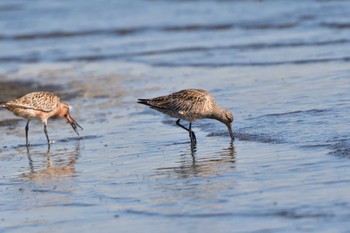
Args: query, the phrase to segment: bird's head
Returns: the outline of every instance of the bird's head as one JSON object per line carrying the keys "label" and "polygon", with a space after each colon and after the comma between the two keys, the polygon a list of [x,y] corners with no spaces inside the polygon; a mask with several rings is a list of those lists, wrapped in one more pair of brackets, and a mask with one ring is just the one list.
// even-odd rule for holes
{"label": "bird's head", "polygon": [[59,106],[58,115],[57,113],[56,117],[65,117],[67,119],[67,123],[71,123],[70,124],[76,133],[79,135],[78,131],[77,130],[78,127],[83,130],[83,129],[72,117],[69,111],[73,108],[69,105],[65,103],[61,102]]}
{"label": "bird's head", "polygon": [[224,123],[227,127],[232,141],[234,141],[235,140],[234,135],[232,128],[232,124],[234,120],[233,114],[229,111],[224,109],[222,112],[221,118],[220,121]]}

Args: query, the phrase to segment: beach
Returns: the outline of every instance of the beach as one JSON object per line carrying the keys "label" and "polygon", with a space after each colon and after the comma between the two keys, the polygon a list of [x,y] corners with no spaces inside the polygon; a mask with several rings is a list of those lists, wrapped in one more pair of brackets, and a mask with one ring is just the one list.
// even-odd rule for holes
{"label": "beach", "polygon": [[[195,232],[348,232],[350,227],[350,168],[349,106],[350,92],[349,46],[350,4],[346,1],[297,1],[288,5],[283,1],[88,1],[71,2],[37,1],[33,4],[26,1],[3,1],[0,5],[0,102],[4,102],[34,91],[51,91],[72,107],[71,114],[84,129],[77,136],[65,119],[48,121],[49,138],[55,141],[48,152],[42,122],[31,121],[29,150],[25,145],[25,120],[17,117],[4,109],[0,110],[0,232],[72,232],[77,230],[87,232]],[[187,88],[198,88],[208,90],[220,106],[231,111],[235,118],[233,125],[236,140],[232,144],[225,125],[217,121],[208,119],[193,122],[192,129],[196,133],[197,141],[195,148],[191,148],[188,133],[175,124],[176,120],[137,103],[137,99],[164,95]]]}

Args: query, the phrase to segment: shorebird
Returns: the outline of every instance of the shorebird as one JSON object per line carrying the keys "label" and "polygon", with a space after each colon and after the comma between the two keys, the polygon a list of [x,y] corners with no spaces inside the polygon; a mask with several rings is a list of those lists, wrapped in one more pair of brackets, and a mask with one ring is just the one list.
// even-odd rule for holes
{"label": "shorebird", "polygon": [[[224,123],[227,127],[232,141],[234,141],[234,134],[232,128],[232,123],[234,118],[231,112],[218,106],[214,98],[208,91],[199,89],[186,89],[167,95],[149,99],[138,99],[138,103],[150,106],[151,109],[154,109],[169,116],[175,118],[179,118],[176,122],[177,125],[189,132],[189,136],[191,140],[191,143],[196,143],[196,138],[195,133],[191,130],[192,122],[197,120],[205,118],[214,119]],[[187,128],[181,124],[180,125],[180,120],[184,120],[189,121],[189,127]]]}
{"label": "shorebird", "polygon": [[0,106],[10,111],[16,115],[27,119],[27,123],[25,128],[26,138],[26,145],[28,148],[29,144],[28,140],[29,122],[32,120],[41,120],[44,125],[44,130],[47,140],[49,146],[52,142],[49,138],[47,131],[47,123],[50,118],[57,119],[55,118],[65,117],[70,124],[74,130],[78,135],[77,127],[83,129],[71,116],[69,112],[70,107],[68,104],[61,102],[60,98],[54,94],[49,92],[34,92],[27,94],[20,98],[16,99],[10,101],[5,103],[1,103]]}

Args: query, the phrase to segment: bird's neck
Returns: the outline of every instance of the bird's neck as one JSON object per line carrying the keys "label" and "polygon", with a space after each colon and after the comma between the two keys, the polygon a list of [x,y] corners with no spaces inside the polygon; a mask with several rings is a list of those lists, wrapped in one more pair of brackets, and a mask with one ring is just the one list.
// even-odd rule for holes
{"label": "bird's neck", "polygon": [[217,106],[215,106],[211,114],[210,118],[213,119],[217,120],[221,122],[223,122],[224,118],[225,119],[224,115],[225,117],[224,112],[225,110]]}

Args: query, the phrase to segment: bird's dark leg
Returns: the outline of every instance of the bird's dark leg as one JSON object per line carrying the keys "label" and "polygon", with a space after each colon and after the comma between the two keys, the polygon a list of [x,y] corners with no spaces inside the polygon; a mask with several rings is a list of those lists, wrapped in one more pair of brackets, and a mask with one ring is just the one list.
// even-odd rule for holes
{"label": "bird's dark leg", "polygon": [[45,135],[47,139],[48,143],[48,152],[46,153],[49,153],[50,149],[50,143],[51,143],[49,139],[49,137],[47,131],[47,124],[45,121],[44,125],[44,129]]}
{"label": "bird's dark leg", "polygon": [[180,120],[182,119],[178,119],[176,122],[176,124],[187,131],[189,131],[189,129],[184,126],[180,124]]}
{"label": "bird's dark leg", "polygon": [[189,134],[191,141],[191,143],[196,143],[196,138],[195,133],[191,130],[191,126],[192,124],[190,121],[189,126]]}
{"label": "bird's dark leg", "polygon": [[29,124],[30,120],[28,120],[25,128],[26,138],[26,145],[28,148],[29,145],[28,138]]}
{"label": "bird's dark leg", "polygon": [[44,123],[44,130],[47,140],[49,146],[50,144],[50,142],[47,130],[47,125],[48,124]]}
{"label": "bird's dark leg", "polygon": [[191,143],[195,143],[196,142],[196,138],[195,134],[191,129],[191,123],[190,121],[189,128],[189,129],[184,126],[180,124],[180,120],[182,119],[178,119],[176,122],[177,125],[189,132],[189,136],[191,140]]}

